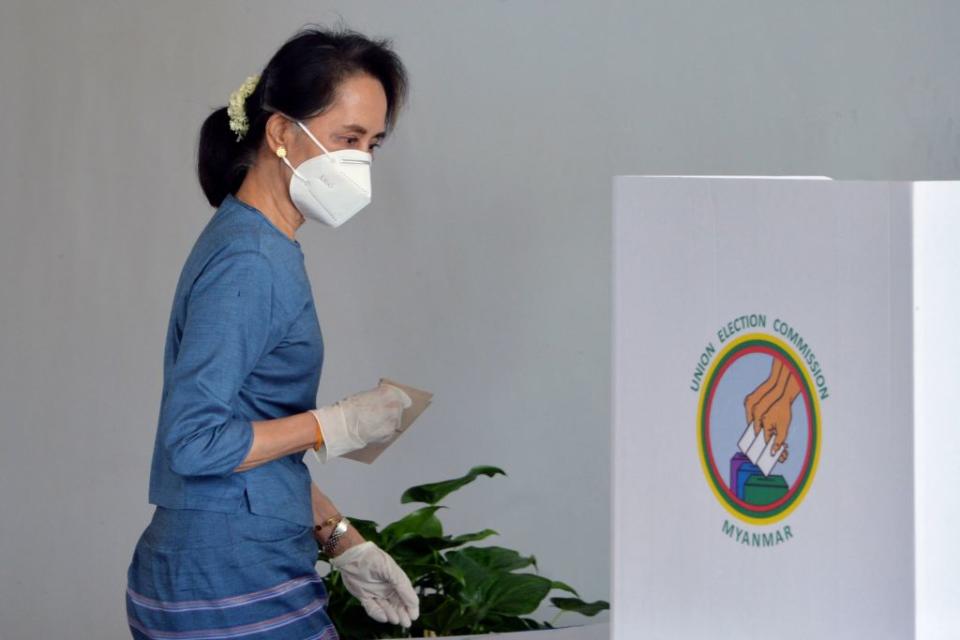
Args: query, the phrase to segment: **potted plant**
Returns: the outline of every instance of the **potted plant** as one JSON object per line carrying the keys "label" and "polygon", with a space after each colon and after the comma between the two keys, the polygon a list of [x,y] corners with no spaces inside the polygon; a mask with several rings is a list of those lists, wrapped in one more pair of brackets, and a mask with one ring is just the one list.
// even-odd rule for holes
{"label": "potted plant", "polygon": [[[426,505],[381,528],[374,521],[347,516],[365,539],[373,541],[392,556],[409,577],[420,598],[420,614],[410,628],[375,621],[368,616],[359,601],[346,590],[338,572],[332,568],[326,579],[329,595],[328,612],[343,640],[365,640],[373,638],[426,637],[554,628],[553,623],[565,610],[591,616],[610,607],[606,601],[584,602],[570,585],[541,576],[534,556],[525,556],[511,549],[497,546],[475,546],[468,544],[499,534],[491,529],[454,536],[445,534],[436,513],[445,507],[438,504],[442,499],[480,476],[507,475],[502,469],[490,466],[476,466],[462,477],[410,487],[401,495],[401,503],[422,503]],[[553,597],[549,601],[560,610],[550,622],[541,622],[525,616],[536,610],[552,590],[565,591],[573,596]],[[327,562],[321,550],[317,559]],[[534,572],[521,571],[531,566]]]}

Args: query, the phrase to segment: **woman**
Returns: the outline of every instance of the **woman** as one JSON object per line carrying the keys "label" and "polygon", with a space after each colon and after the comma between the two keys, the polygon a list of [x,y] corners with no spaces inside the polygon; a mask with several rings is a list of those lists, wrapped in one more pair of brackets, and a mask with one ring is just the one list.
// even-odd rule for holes
{"label": "woman", "polygon": [[259,76],[250,77],[231,97],[229,105],[210,114],[200,132],[198,174],[205,196],[216,210],[189,253],[176,289],[166,338],[163,393],[150,475],[149,500],[156,506],[151,522],[138,540],[128,571],[126,605],[133,638],[336,639],[338,635],[326,612],[327,590],[315,567],[319,545],[372,619],[407,626],[418,617],[418,597],[406,575],[382,549],[363,539],[312,481],[302,455],[311,448],[320,462],[392,436],[410,399],[398,388],[384,384],[317,409],[315,401],[323,358],[323,341],[296,231],[307,218],[336,228],[369,202],[372,152],[393,125],[406,94],[406,72],[385,41],[372,41],[354,32],[311,29],[299,32],[278,50]]}

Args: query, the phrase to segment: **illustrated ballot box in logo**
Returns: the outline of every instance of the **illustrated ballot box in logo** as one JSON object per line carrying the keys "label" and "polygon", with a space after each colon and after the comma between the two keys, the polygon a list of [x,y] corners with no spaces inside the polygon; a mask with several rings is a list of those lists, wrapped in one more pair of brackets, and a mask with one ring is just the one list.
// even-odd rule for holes
{"label": "illustrated ballot box in logo", "polygon": [[733,488],[736,493],[740,493],[737,489],[739,486],[738,476],[740,469],[746,465],[751,467],[759,473],[759,469],[752,465],[746,455],[742,452],[738,452],[730,459],[730,478],[728,486]]}
{"label": "illustrated ballot box in logo", "polygon": [[760,474],[754,474],[747,478],[742,491],[743,500],[749,504],[756,505],[766,505],[774,503],[784,497],[788,492],[788,486],[783,476],[775,475],[765,477]]}
{"label": "illustrated ballot box in logo", "polygon": [[739,465],[737,474],[732,485],[728,489],[739,499],[744,500],[744,491],[746,484],[750,478],[761,475],[760,469],[755,465],[748,461]]}
{"label": "illustrated ballot box in logo", "polygon": [[788,493],[788,486],[783,476],[778,475],[764,476],[760,468],[750,462],[746,455],[738,452],[730,461],[730,486],[737,497],[749,504],[761,506],[771,504],[783,498]]}
{"label": "illustrated ballot box in logo", "polygon": [[[959,300],[960,254],[946,239],[960,237],[960,182],[939,184],[801,179],[626,176],[614,178],[613,269],[613,578],[611,624],[613,640],[721,640],[839,638],[901,639],[960,638],[960,561],[952,538],[959,529],[960,437],[951,403],[936,404],[944,389],[959,388],[960,333],[948,323],[960,313],[943,305]],[[746,588],[765,605],[743,613]],[[938,278],[943,282],[938,293],[927,287]]]}

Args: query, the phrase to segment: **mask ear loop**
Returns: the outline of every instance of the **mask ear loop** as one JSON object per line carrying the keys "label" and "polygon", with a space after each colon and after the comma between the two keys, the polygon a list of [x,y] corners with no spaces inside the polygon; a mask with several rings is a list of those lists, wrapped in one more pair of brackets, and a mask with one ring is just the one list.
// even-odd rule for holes
{"label": "mask ear loop", "polygon": [[[332,155],[315,137],[303,123],[301,120],[289,117],[281,112],[265,108],[268,111],[277,113],[287,119],[296,123],[324,153],[338,165],[338,169],[340,164],[339,159]],[[306,181],[306,180],[289,161],[286,156],[286,148],[281,146],[276,153],[279,158],[284,162],[299,179]]]}
{"label": "mask ear loop", "polygon": [[296,177],[303,181],[307,181],[306,180],[289,161],[286,156],[286,150],[284,146],[281,146],[277,149],[276,154],[291,170]]}
{"label": "mask ear loop", "polygon": [[339,159],[331,155],[329,151],[319,142],[308,128],[299,120],[295,121],[300,127],[317,146],[331,159],[335,161],[335,163],[339,165]]}
{"label": "mask ear loop", "polygon": [[340,159],[333,155],[321,144],[304,124],[300,120],[296,120],[296,122],[317,146],[319,146],[324,153],[325,154],[336,163],[338,171],[352,183],[362,192],[366,192],[367,190],[355,181],[347,172],[343,171]]}

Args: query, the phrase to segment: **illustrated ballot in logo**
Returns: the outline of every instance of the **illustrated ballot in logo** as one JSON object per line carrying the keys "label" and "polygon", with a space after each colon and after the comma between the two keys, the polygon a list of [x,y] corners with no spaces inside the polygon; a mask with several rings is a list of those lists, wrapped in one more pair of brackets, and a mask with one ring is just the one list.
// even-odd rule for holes
{"label": "illustrated ballot in logo", "polygon": [[818,461],[820,440],[820,414],[818,401],[809,375],[794,352],[786,343],[771,335],[753,333],[742,336],[732,342],[715,358],[700,390],[697,424],[699,454],[708,483],[723,506],[736,518],[754,524],[771,524],[785,518],[799,505],[811,485]]}

